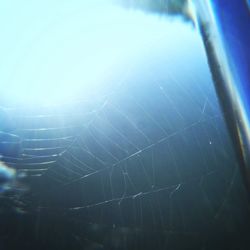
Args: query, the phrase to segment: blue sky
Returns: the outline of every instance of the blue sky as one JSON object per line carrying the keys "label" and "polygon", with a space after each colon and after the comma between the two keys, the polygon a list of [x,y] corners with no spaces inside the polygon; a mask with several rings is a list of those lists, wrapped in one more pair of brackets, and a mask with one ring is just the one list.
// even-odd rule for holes
{"label": "blue sky", "polygon": [[139,11],[128,11],[101,1],[80,1],[75,0],[71,1],[54,0],[34,1],[5,0],[0,2],[0,26],[1,30],[0,49],[0,80],[1,94],[15,102],[25,103],[36,102],[46,104],[68,101],[73,99],[84,98],[84,94],[99,88],[104,87],[115,74],[120,75],[128,68],[141,63],[145,54],[154,52],[161,43],[168,44],[169,49],[168,53],[173,56],[175,50],[182,50],[183,44],[182,38],[185,37],[185,42],[193,42],[196,37],[191,30],[180,22],[175,22],[175,25],[158,16],[147,15]]}

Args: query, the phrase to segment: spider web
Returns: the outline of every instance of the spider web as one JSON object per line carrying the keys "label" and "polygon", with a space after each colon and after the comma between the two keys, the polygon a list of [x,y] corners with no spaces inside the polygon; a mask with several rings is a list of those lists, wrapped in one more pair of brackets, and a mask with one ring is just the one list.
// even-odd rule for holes
{"label": "spider web", "polygon": [[[243,207],[235,211],[234,203],[241,204],[238,197],[242,198],[241,182],[238,177],[238,168],[218,104],[207,67],[204,63],[205,70],[192,64],[182,69],[182,76],[171,65],[176,62],[165,59],[160,70],[154,61],[150,61],[141,70],[130,68],[121,81],[112,83],[104,90],[87,99],[60,105],[54,105],[31,108],[2,105],[1,146],[2,161],[21,172],[26,174],[30,189],[26,198],[31,202],[27,210],[48,221],[52,216],[66,219],[70,226],[70,238],[79,247],[88,245],[93,249],[142,249],[150,248],[163,249],[171,246],[177,249],[183,244],[192,245],[192,249],[205,247],[207,243],[205,232],[217,229],[225,232],[224,223],[235,233],[239,221],[245,216]],[[41,233],[45,229],[41,219],[37,219],[37,232]],[[140,80],[139,74],[145,74],[144,78]],[[235,196],[235,189],[241,191]]]}
{"label": "spider web", "polygon": [[[97,100],[81,101],[62,106],[44,107],[33,110],[10,108],[3,109],[12,123],[12,131],[7,132],[15,135],[20,149],[16,157],[3,155],[2,160],[19,171],[26,173],[30,181],[30,189],[40,198],[36,208],[40,211],[64,211],[88,218],[88,228],[92,233],[97,229],[114,231],[127,242],[133,234],[147,231],[160,232],[168,235],[168,240],[176,234],[191,238],[200,234],[199,230],[218,218],[225,208],[236,177],[236,163],[232,159],[232,153],[222,118],[212,89],[203,91],[198,80],[192,86],[196,90],[186,89],[174,78],[170,76],[174,89],[165,81],[152,77],[142,84],[147,91],[143,91],[138,82],[129,83],[125,80],[113,94],[103,96]],[[199,91],[197,99],[192,97],[191,91]],[[73,236],[83,244],[78,232]],[[120,239],[118,245],[126,243]]]}

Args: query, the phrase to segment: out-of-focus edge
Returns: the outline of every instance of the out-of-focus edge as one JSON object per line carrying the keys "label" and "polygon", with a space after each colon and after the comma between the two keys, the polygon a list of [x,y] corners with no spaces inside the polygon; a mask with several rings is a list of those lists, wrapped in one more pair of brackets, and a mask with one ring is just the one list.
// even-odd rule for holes
{"label": "out-of-focus edge", "polygon": [[217,19],[213,5],[215,1],[209,0],[193,0],[192,3],[195,7],[196,15],[195,22],[201,33],[207,56],[215,87],[219,100],[233,143],[239,162],[240,169],[250,198],[250,125],[249,102],[244,101],[247,94],[242,91],[241,84],[242,79],[237,75],[240,74],[234,66],[236,62],[232,62],[233,58],[230,52],[230,47],[226,46],[226,42],[227,42],[223,36],[223,31],[219,29],[221,20]]}

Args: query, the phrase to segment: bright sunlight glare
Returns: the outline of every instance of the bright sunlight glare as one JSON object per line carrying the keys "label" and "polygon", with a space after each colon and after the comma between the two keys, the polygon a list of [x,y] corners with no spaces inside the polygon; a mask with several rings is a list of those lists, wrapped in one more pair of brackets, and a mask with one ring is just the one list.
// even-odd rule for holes
{"label": "bright sunlight glare", "polygon": [[[1,97],[15,103],[32,103],[49,104],[66,102],[74,100],[83,99],[91,94],[96,94],[108,85],[121,80],[121,75],[135,65],[140,63],[141,55],[147,53],[158,43],[168,42],[161,39],[165,31],[169,32],[169,36],[175,32],[181,33],[186,31],[181,27],[176,31],[161,17],[149,16],[139,11],[126,10],[102,1],[49,1],[24,1],[12,0],[2,2],[0,10],[0,24],[2,36],[0,43],[0,52],[1,56],[0,67]],[[172,44],[174,39],[169,39]]]}

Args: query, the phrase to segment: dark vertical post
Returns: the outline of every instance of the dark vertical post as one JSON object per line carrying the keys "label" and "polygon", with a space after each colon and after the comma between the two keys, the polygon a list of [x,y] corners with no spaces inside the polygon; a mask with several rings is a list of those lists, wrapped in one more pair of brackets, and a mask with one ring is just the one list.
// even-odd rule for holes
{"label": "dark vertical post", "polygon": [[201,32],[205,47],[209,64],[217,93],[231,136],[239,162],[242,175],[250,198],[250,8],[248,0],[194,0],[195,5],[197,12],[197,23]]}

